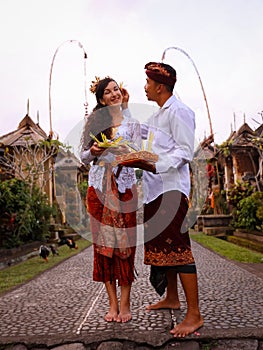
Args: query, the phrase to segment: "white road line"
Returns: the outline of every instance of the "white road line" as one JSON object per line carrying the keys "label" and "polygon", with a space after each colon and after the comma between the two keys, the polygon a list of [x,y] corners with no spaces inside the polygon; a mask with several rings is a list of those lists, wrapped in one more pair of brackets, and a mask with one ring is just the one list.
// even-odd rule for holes
{"label": "white road line", "polygon": [[81,330],[83,326],[90,314],[93,308],[101,294],[104,288],[104,287],[103,283],[102,285],[97,296],[93,302],[91,306],[87,312],[87,313],[85,317],[78,328],[76,332],[76,334],[80,334]]}

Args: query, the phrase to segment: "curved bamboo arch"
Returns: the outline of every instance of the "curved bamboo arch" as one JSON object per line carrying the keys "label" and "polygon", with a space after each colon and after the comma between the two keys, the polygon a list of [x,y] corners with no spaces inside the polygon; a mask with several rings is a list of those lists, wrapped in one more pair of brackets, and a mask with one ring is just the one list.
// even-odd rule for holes
{"label": "curved bamboo arch", "polygon": [[52,74],[54,63],[56,56],[59,50],[64,44],[68,43],[72,43],[76,44],[83,50],[84,56],[84,83],[85,103],[84,102],[85,109],[85,115],[89,112],[87,111],[88,105],[87,98],[87,94],[86,85],[87,87],[86,80],[86,64],[87,54],[82,44],[77,40],[68,40],[59,45],[55,52],[53,56],[51,65],[50,69],[49,80],[49,115],[50,129],[49,136],[51,140],[53,137],[52,121],[51,106],[51,90]]}

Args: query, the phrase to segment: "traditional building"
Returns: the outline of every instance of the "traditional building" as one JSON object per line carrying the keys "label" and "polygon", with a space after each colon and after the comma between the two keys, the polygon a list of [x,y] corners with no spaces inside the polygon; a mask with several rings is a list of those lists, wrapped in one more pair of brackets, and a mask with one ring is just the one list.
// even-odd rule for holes
{"label": "traditional building", "polygon": [[249,181],[256,185],[258,190],[262,190],[262,169],[260,169],[261,159],[260,149],[257,144],[257,140],[260,140],[263,126],[260,127],[254,131],[250,127],[246,122],[236,131],[232,132],[228,139],[223,143],[218,153],[218,162],[224,169],[224,189],[229,190],[236,182]]}
{"label": "traditional building", "polygon": [[[66,152],[61,148],[58,150],[58,146],[53,148],[50,138],[40,126],[32,120],[28,114],[20,122],[17,129],[4,135],[0,136],[0,181],[13,177],[28,181],[33,184],[37,184],[48,196],[50,204],[57,204],[61,214],[58,219],[59,224],[68,222],[66,215],[74,215],[77,211],[78,217],[83,217],[83,208],[81,208],[82,203],[78,203],[79,199],[77,185],[87,177],[87,169],[70,151]],[[74,194],[72,201],[68,198]],[[64,187],[60,185],[64,182]]]}
{"label": "traditional building", "polygon": [[4,135],[0,136],[0,157],[1,179],[4,179],[8,177],[16,177],[24,180],[34,176],[32,180],[37,180],[38,185],[45,192],[52,203],[52,181],[49,170],[52,166],[53,158],[47,155],[46,157],[43,153],[44,149],[39,147],[40,143],[48,140],[48,136],[42,128],[29,117],[28,113],[20,122],[17,129]]}

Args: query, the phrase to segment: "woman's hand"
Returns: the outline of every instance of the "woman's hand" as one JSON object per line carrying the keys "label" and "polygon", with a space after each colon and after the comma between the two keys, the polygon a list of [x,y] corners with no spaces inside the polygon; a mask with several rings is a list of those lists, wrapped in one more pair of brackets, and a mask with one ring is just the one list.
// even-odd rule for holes
{"label": "woman's hand", "polygon": [[100,157],[105,150],[105,148],[99,147],[97,142],[94,142],[91,148],[90,149],[91,154],[96,157]]}
{"label": "woman's hand", "polygon": [[125,154],[130,153],[130,150],[128,146],[124,145],[120,145],[116,147],[109,147],[107,148],[99,147],[97,142],[94,142],[94,143],[90,149],[91,154],[94,156],[99,158],[103,153],[105,156],[109,153],[111,153],[115,155]]}
{"label": "woman's hand", "polygon": [[122,95],[122,109],[127,109],[128,107],[129,95],[128,91],[124,88],[121,89]]}

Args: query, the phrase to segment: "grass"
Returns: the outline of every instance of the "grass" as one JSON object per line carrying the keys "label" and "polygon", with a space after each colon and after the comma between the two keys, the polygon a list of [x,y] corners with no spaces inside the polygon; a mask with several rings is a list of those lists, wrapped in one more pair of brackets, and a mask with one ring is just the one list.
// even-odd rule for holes
{"label": "grass", "polygon": [[201,244],[201,245],[214,251],[220,255],[229,259],[232,260],[244,263],[263,263],[263,254],[251,250],[244,247],[241,247],[237,245],[221,239],[211,236],[209,236],[203,233],[190,233],[191,239]]}
{"label": "grass", "polygon": [[18,264],[11,266],[0,271],[0,294],[10,290],[13,288],[30,280],[46,270],[58,264],[68,258],[78,253],[89,246],[92,243],[82,238],[77,240],[78,250],[74,249],[70,250],[68,246],[64,245],[58,248],[59,255],[53,256],[50,253],[49,257],[48,262],[44,261],[41,257],[37,256],[29,259]]}

